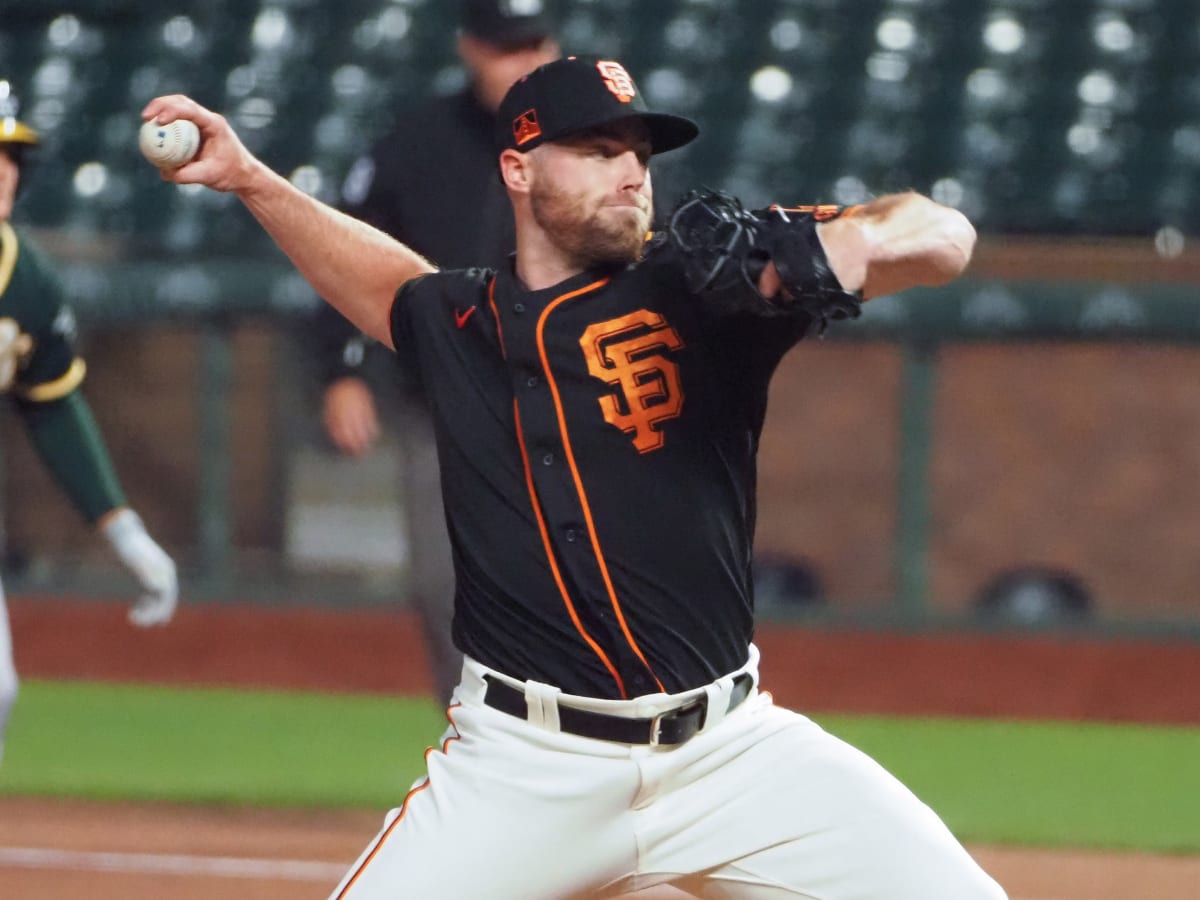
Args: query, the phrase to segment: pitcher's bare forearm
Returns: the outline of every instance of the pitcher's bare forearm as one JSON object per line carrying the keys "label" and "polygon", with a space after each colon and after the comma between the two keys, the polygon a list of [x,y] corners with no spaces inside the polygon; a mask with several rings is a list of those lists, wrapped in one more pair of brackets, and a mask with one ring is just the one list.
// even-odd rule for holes
{"label": "pitcher's bare forearm", "polygon": [[258,170],[248,186],[237,191],[237,195],[319,295],[325,299],[365,333],[391,347],[389,313],[396,290],[409,279],[433,271],[434,267],[411,249],[370,226],[315,200],[260,163]]}
{"label": "pitcher's bare forearm", "polygon": [[939,286],[959,276],[969,263],[976,238],[973,226],[961,213],[915,193],[907,192],[882,196],[856,208],[853,213],[820,225],[819,233],[833,269],[847,290],[861,290],[866,298],[881,296],[916,286]]}
{"label": "pitcher's bare forearm", "polygon": [[164,123],[181,118],[195,122],[201,133],[200,151],[192,160],[176,169],[161,169],[163,179],[179,184],[202,184],[213,189],[236,194],[314,288],[325,299],[363,331],[391,348],[389,316],[394,294],[405,281],[435,270],[423,257],[383,233],[308,196],[256,158],[244,146],[226,119],[183,95],[170,95],[153,99],[143,110],[143,117]]}

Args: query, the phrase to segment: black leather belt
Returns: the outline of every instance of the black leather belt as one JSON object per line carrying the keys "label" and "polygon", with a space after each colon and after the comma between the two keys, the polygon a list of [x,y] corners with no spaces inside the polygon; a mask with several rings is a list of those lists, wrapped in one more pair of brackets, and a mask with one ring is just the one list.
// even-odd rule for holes
{"label": "black leather belt", "polygon": [[[560,731],[589,738],[631,744],[647,744],[653,746],[672,746],[686,742],[704,727],[708,710],[708,701],[706,693],[683,706],[650,718],[624,718],[558,704]],[[489,675],[483,675],[487,686],[483,701],[490,707],[524,720],[529,716],[524,691]],[[746,699],[753,685],[753,678],[747,673],[740,673],[734,678],[726,712],[732,711]]]}

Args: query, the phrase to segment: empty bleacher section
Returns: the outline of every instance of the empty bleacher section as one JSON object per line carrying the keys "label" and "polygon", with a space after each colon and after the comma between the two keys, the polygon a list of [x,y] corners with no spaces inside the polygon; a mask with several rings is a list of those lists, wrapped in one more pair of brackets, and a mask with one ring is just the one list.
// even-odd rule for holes
{"label": "empty bleacher section", "polygon": [[[780,198],[853,201],[869,193],[913,187],[965,208],[985,232],[1151,234],[1165,224],[1194,231],[1200,211],[1196,198],[1200,153],[1200,75],[1178,62],[1200,51],[1200,8],[1185,0],[855,0],[609,0],[559,0],[566,49],[622,56],[653,103],[692,115],[705,126],[705,140],[668,163],[671,183],[703,182],[732,188],[752,203]],[[4,2],[0,62],[26,97],[26,115],[47,140],[25,215],[38,226],[104,234],[133,254],[220,255],[259,253],[264,245],[252,223],[226,198],[159,185],[137,155],[133,138],[140,106],[154,94],[183,90],[232,117],[249,147],[314,194],[331,199],[351,159],[388,124],[399,98],[451,87],[460,79],[451,47],[456,4],[426,0],[201,0],[163,5],[135,0],[92,0],[55,15],[52,4]]]}

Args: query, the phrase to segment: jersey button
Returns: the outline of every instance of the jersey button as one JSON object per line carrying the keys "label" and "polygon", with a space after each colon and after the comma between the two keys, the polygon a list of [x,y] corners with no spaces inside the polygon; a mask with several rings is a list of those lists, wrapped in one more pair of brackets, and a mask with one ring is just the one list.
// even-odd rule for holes
{"label": "jersey button", "polygon": [[539,383],[539,378],[536,376],[529,376],[526,381],[526,386],[531,389],[537,387]]}
{"label": "jersey button", "polygon": [[567,528],[564,533],[565,540],[572,543],[576,541],[578,537],[578,532],[573,528]]}
{"label": "jersey button", "polygon": [[525,311],[525,307],[523,303],[514,303],[513,309],[515,313],[520,314]]}
{"label": "jersey button", "polygon": [[553,464],[554,460],[554,453],[549,453],[544,454],[542,458],[542,464],[545,466],[549,466]]}

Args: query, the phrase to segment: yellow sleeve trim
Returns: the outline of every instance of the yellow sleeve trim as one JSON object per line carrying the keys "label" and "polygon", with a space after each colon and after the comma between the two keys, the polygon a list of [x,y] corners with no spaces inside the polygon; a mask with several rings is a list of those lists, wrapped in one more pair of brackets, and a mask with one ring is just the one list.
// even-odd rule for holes
{"label": "yellow sleeve trim", "polygon": [[68,394],[81,384],[86,374],[86,363],[80,358],[76,357],[63,375],[52,381],[30,387],[16,389],[15,393],[22,398],[35,402],[50,402],[61,398]]}
{"label": "yellow sleeve trim", "polygon": [[15,231],[8,222],[0,222],[0,297],[6,291],[16,264],[18,253],[18,241]]}

